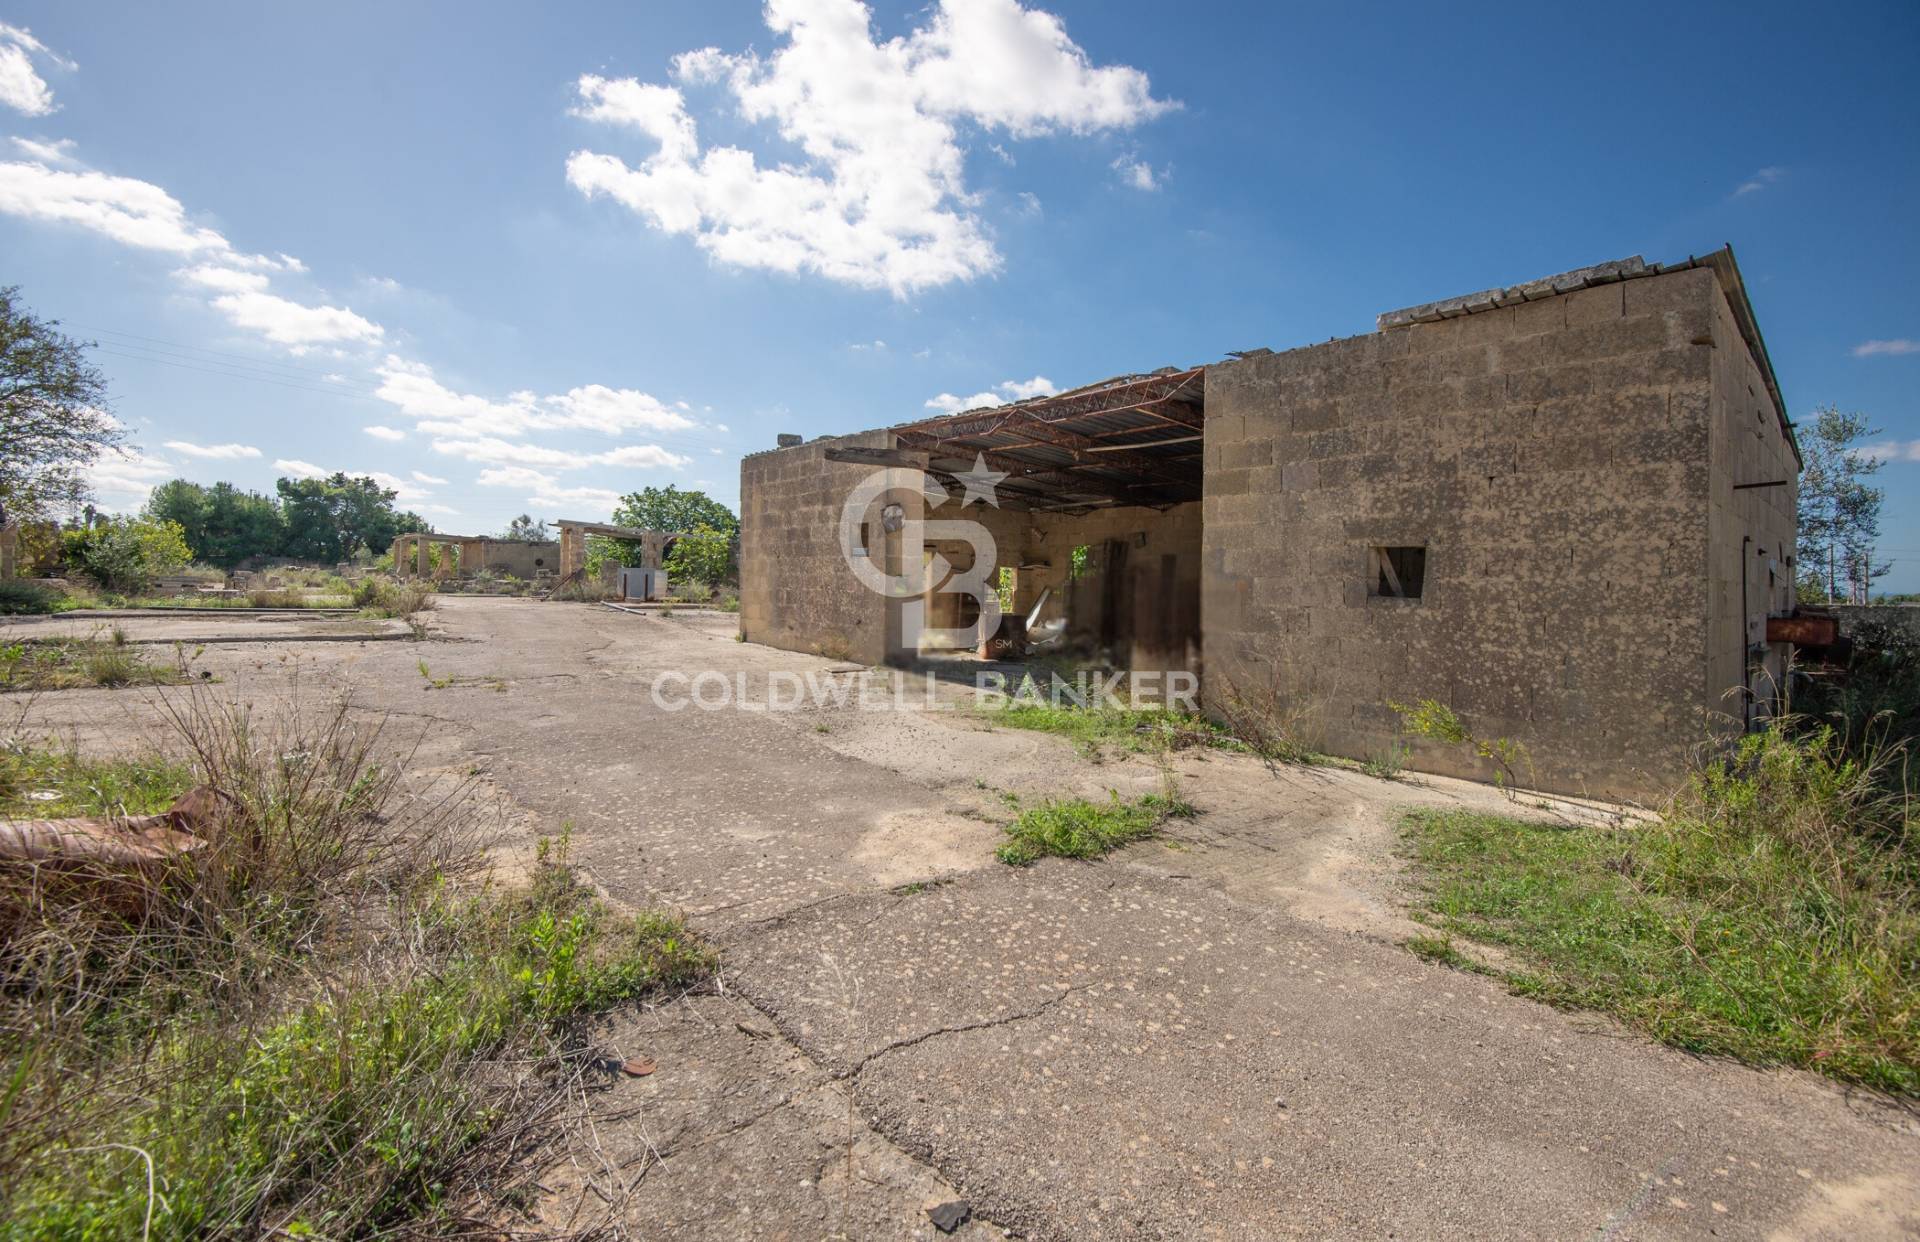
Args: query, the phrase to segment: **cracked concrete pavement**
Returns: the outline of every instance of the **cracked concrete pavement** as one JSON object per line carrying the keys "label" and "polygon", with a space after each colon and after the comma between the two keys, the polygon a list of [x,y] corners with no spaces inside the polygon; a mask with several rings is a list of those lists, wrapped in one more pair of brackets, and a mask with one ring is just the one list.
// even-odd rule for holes
{"label": "cracked concrete pavement", "polygon": [[[1077,1237],[1893,1238],[1920,1231],[1920,1123],[1911,1111],[1798,1074],[1692,1059],[1587,1015],[1560,1013],[1407,954],[1393,849],[1396,815],[1408,805],[1504,806],[1490,790],[1435,778],[1390,784],[1345,771],[1277,769],[1223,754],[1091,759],[1052,737],[985,728],[965,711],[663,711],[647,693],[656,673],[715,670],[762,702],[769,672],[845,681],[828,661],[734,642],[732,617],[692,613],[647,616],[518,600],[445,598],[428,643],[227,643],[202,657],[221,682],[174,693],[241,695],[256,703],[340,687],[420,738],[416,764],[454,774],[477,770],[527,834],[571,825],[577,861],[616,900],[679,904],[724,952],[726,993],[608,1017],[601,1036],[660,1061],[657,1075],[611,1086],[592,1147],[556,1152],[537,1220],[558,1229],[622,1169],[615,1225],[638,1237],[932,1237],[923,1208],[954,1196],[974,1204],[977,1236]],[[1204,813],[1170,841],[1142,843],[1103,863],[1005,868],[991,859],[1010,797],[1157,789],[1169,770]],[[32,723],[106,745],[151,725],[150,691],[68,691],[35,700]]]}

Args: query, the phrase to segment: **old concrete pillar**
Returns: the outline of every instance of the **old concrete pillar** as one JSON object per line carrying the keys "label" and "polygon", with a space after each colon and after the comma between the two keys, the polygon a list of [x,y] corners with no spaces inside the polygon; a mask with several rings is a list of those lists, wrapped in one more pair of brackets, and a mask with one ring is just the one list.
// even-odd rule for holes
{"label": "old concrete pillar", "polygon": [[416,560],[416,572],[419,577],[430,577],[432,570],[429,544],[425,536],[415,536]]}

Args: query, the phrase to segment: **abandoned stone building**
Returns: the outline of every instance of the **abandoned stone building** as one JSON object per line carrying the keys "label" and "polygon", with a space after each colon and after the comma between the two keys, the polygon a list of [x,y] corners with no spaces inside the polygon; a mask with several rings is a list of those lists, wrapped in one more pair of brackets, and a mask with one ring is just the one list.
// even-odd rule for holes
{"label": "abandoned stone building", "polygon": [[[1391,704],[1433,699],[1451,707],[1475,735],[1523,743],[1530,785],[1563,792],[1653,800],[1669,790],[1711,730],[1737,730],[1769,712],[1787,648],[1769,641],[1769,619],[1791,613],[1799,448],[1731,249],[1669,265],[1630,259],[1381,315],[1374,333],[1282,352],[1255,351],[1205,366],[1120,378],[1067,393],[759,452],[742,462],[741,623],[748,640],[875,664],[938,659],[907,618],[966,625],[969,602],[932,584],[924,598],[892,598],[863,585],[847,552],[899,573],[905,526],[926,519],[925,555],[968,570],[971,548],[940,536],[939,519],[970,519],[991,532],[1007,626],[1045,628],[1058,646],[1130,671],[1194,671],[1208,711],[1261,710],[1316,750],[1363,759],[1406,745],[1411,768],[1487,778],[1492,771],[1463,747],[1406,739]],[[882,469],[934,480],[925,493],[903,484],[856,515],[842,515],[853,489]],[[997,506],[964,502],[961,489],[980,463],[998,475]]]}
{"label": "abandoned stone building", "polygon": [[560,539],[536,541],[413,531],[396,537],[390,549],[396,575],[402,578],[468,578],[484,572],[532,581],[558,580],[562,583],[579,579],[588,567],[587,540],[592,537],[616,540],[626,545],[628,566],[609,559],[601,568],[604,585],[642,592],[638,598],[650,599],[664,596],[668,587],[664,567],[679,534],[569,519],[556,520]]}

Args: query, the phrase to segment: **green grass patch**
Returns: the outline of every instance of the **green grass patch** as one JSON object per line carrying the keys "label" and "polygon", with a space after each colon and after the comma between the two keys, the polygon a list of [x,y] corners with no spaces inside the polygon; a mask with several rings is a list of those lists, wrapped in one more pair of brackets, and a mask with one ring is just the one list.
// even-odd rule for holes
{"label": "green grass patch", "polygon": [[1223,727],[1201,715],[1159,707],[1127,708],[1117,706],[1083,707],[1014,701],[1003,706],[984,709],[987,720],[994,725],[1050,733],[1067,738],[1083,753],[1096,757],[1110,750],[1125,754],[1165,752],[1199,746],[1238,750],[1246,748]]}
{"label": "green grass patch", "polygon": [[[1728,762],[1705,773],[1665,817],[1653,824],[1608,828],[1539,823],[1464,812],[1419,811],[1406,820],[1407,840],[1424,893],[1415,912],[1445,935],[1502,946],[1515,964],[1499,972],[1514,991],[1555,1005],[1602,1010],[1668,1044],[1756,1064],[1805,1066],[1846,1081],[1907,1095],[1920,1094],[1920,846],[1911,803],[1887,787],[1885,767],[1846,758],[1831,732],[1818,730],[1798,738],[1775,732],[1748,737]],[[1451,942],[1434,936],[1421,954],[1450,961]]]}
{"label": "green grass patch", "polygon": [[36,819],[78,816],[138,816],[161,812],[192,785],[192,773],[185,765],[163,758],[147,756],[125,759],[92,759],[71,750],[0,745],[0,816],[12,819]]}
{"label": "green grass patch", "polygon": [[1111,790],[1108,802],[1098,803],[1083,798],[1051,799],[1022,811],[1014,822],[1004,829],[1007,839],[996,849],[996,857],[1006,864],[1023,866],[1047,856],[1081,859],[1097,857],[1132,842],[1152,837],[1169,818],[1191,818],[1197,810],[1172,791],[1128,800]]}
{"label": "green grass patch", "polygon": [[132,645],[116,630],[111,637],[38,639],[0,646],[0,692],[39,691],[95,687],[110,688],[183,684],[193,677],[192,663],[201,652],[176,644],[169,661],[155,661],[149,653],[151,648]]}

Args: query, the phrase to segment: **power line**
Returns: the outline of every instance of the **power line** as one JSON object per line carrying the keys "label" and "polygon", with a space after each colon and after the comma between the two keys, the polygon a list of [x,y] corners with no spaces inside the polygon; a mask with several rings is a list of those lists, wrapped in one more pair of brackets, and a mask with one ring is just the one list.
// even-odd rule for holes
{"label": "power line", "polygon": [[[327,380],[329,373],[297,364],[213,349],[201,346],[112,329],[72,325],[88,332],[123,338],[133,341],[149,343],[138,347],[145,348],[151,345],[166,346],[170,349],[155,352],[186,351],[182,356],[208,355],[225,360],[232,360],[249,368],[282,372],[293,378]],[[106,344],[119,344],[111,341]]]}
{"label": "power line", "polygon": [[100,344],[99,352],[112,356],[152,363],[205,374],[253,381],[291,389],[366,401],[374,400],[370,393],[348,391],[335,388],[327,388],[240,371],[218,369],[141,353],[122,352]]}

